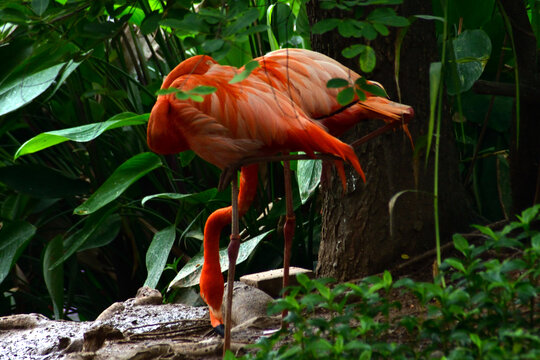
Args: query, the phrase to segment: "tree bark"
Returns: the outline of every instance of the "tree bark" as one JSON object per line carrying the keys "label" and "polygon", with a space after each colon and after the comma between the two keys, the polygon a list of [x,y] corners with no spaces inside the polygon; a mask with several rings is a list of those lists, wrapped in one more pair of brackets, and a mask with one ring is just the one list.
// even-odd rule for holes
{"label": "tree bark", "polygon": [[[433,153],[426,169],[424,165],[425,153],[415,160],[410,142],[400,130],[378,137],[356,151],[368,179],[365,184],[348,171],[349,182],[347,192],[343,193],[342,187],[335,174],[322,183],[323,205],[321,239],[317,269],[317,275],[342,280],[356,278],[388,268],[400,261],[403,253],[411,256],[434,247],[433,188]],[[421,145],[421,137],[426,134],[429,115],[429,71],[430,63],[438,60],[437,48],[433,21],[417,20],[410,26],[402,47],[399,81],[402,99],[398,99],[394,73],[396,30],[386,37],[379,37],[370,44],[375,50],[377,57],[377,68],[366,77],[383,83],[391,99],[413,106],[416,114],[410,125],[410,130],[417,147]],[[439,172],[439,208],[442,239],[450,239],[450,233],[465,229],[474,215],[459,180],[455,144],[449,115],[445,113],[442,127]],[[341,55],[342,49],[355,43],[362,43],[363,39],[343,38],[336,31],[312,37],[312,48],[336,59],[354,70],[360,71],[356,60],[344,59]],[[406,0],[397,12],[404,16],[419,14],[431,14],[431,2],[420,0]],[[373,120],[359,125],[343,137],[348,143],[382,125],[380,121]],[[313,23],[327,17],[339,17],[343,14],[320,10],[318,1],[308,3],[308,15]],[[394,195],[403,190],[416,190],[402,194],[396,202],[392,212],[392,224],[390,224],[389,201]]]}
{"label": "tree bark", "polygon": [[538,99],[530,96],[530,89],[539,89],[540,83],[537,55],[537,42],[526,12],[524,1],[506,0],[501,0],[501,5],[511,24],[519,76],[520,100],[520,118],[513,121],[510,151],[510,169],[513,209],[513,213],[518,213],[536,203],[540,202],[540,143],[537,139],[540,135],[540,121],[538,121]]}

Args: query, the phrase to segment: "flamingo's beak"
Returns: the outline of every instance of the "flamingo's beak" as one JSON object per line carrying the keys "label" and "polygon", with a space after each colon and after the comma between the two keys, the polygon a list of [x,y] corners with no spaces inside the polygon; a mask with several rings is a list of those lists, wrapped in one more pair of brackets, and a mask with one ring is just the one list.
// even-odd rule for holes
{"label": "flamingo's beak", "polygon": [[219,311],[215,311],[214,307],[209,306],[209,311],[211,324],[214,329],[216,333],[223,337],[224,335],[224,331],[225,329],[223,323],[223,319],[221,311],[221,308]]}
{"label": "flamingo's beak", "polygon": [[214,331],[219,335],[222,337],[224,337],[225,329],[223,324],[219,324],[219,325],[214,327]]}

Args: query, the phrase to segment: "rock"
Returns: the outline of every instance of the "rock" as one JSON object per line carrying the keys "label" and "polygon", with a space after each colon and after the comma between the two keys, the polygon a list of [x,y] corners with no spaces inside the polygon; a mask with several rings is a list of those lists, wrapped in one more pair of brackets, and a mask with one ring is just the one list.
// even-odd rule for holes
{"label": "rock", "polygon": [[[257,288],[265,292],[275,298],[279,297],[282,288],[283,278],[283,269],[277,269],[273,270],[241,276],[240,281]],[[306,275],[311,278],[315,277],[313,271],[296,267],[290,267],[289,272],[289,285],[297,285],[296,276],[297,274],[302,273],[306,274]]]}
{"label": "rock", "polygon": [[[266,293],[254,287],[241,282],[234,282],[233,295],[232,319],[233,326],[241,324],[252,318],[267,316],[267,309],[268,305],[273,299]],[[222,311],[225,311],[226,307],[226,290],[224,295]]]}
{"label": "rock", "polygon": [[145,286],[138,289],[134,303],[136,305],[160,305],[163,301],[162,294],[158,290]]}
{"label": "rock", "polygon": [[0,318],[0,331],[7,330],[18,330],[31,329],[39,326],[39,324],[49,320],[48,318],[40,314],[31,313],[33,314],[19,314],[7,316]]}
{"label": "rock", "polygon": [[121,331],[109,325],[102,325],[91,329],[84,334],[83,351],[89,351],[87,352],[95,351],[101,348],[106,340],[114,340],[123,339],[124,337]]}

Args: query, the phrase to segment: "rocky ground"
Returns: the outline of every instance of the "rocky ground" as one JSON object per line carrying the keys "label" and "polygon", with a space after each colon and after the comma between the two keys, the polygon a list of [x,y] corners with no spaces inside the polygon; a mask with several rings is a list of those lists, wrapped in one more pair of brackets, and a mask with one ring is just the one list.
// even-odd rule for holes
{"label": "rocky ground", "polygon": [[[77,360],[166,359],[221,359],[223,340],[211,329],[207,307],[192,307],[180,304],[163,304],[160,292],[149,288],[141,288],[136,297],[121,303],[115,303],[107,309],[93,322],[54,321],[38,314],[24,314],[0,317],[0,360],[38,359],[49,360],[66,359]],[[259,290],[241,283],[235,283],[232,322],[237,325],[232,329],[232,342],[231,347],[235,352],[280,327],[280,319],[266,316],[266,306],[271,297]]]}

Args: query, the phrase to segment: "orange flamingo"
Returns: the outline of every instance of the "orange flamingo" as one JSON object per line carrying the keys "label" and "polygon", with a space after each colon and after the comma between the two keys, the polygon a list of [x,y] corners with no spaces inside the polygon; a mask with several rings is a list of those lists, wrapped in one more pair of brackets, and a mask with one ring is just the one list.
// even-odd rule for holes
{"label": "orange flamingo", "polygon": [[[344,109],[336,101],[337,90],[327,88],[326,83],[330,78],[340,77],[355,80],[360,76],[337,62],[321,54],[306,50],[288,49],[273,52],[255,60],[261,64],[249,77],[239,83],[228,83],[239,70],[228,66],[222,66],[207,56],[195,56],[179,64],[164,80],[162,89],[175,88],[186,91],[202,85],[215,87],[216,91],[199,103],[190,99],[180,100],[173,94],[159,96],[152,110],[148,127],[148,144],[153,151],[165,154],[177,153],[189,149],[194,150],[199,156],[222,169],[240,163],[243,159],[293,151],[303,151],[312,156],[317,152],[331,154],[351,164],[360,175],[364,176],[358,160],[351,147],[330,134],[340,134],[362,119],[369,118],[382,118],[394,127],[403,124],[406,131],[406,122],[413,116],[412,108],[367,94],[368,98],[363,102],[357,102]],[[221,308],[224,285],[218,254],[219,239],[222,228],[229,223],[234,212],[231,206],[216,211],[208,218],[204,232],[204,261],[200,283],[201,295],[209,306],[211,323],[219,333],[223,333],[223,320]],[[238,196],[238,215],[242,216],[247,211],[255,194],[257,181],[257,164],[241,167],[240,189]],[[288,249],[294,230],[294,215],[291,205],[285,226],[285,245],[284,268],[288,268]],[[230,274],[233,273],[239,241],[232,236],[229,248]]]}

